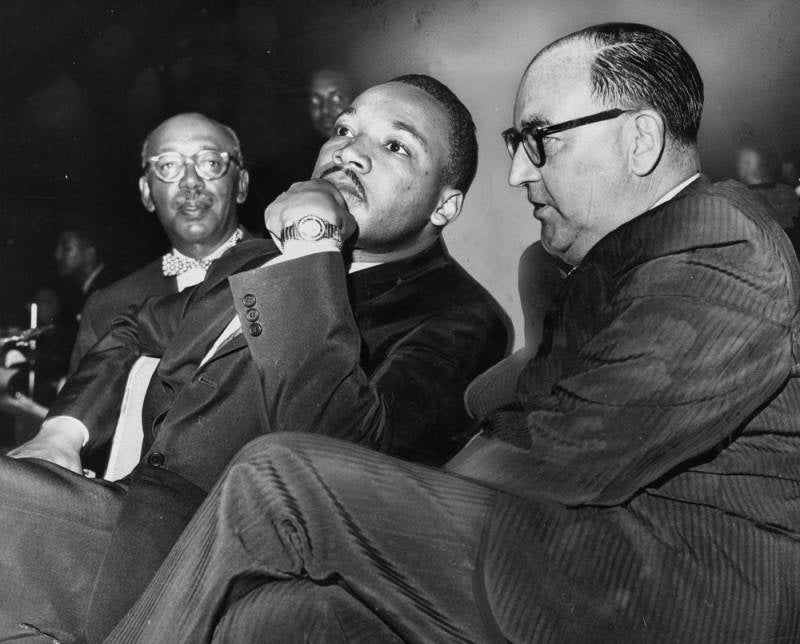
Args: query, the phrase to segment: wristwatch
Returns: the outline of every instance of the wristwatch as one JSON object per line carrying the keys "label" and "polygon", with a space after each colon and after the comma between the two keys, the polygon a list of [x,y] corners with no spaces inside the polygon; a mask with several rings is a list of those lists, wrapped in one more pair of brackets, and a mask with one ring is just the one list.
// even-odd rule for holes
{"label": "wristwatch", "polygon": [[341,231],[339,227],[315,215],[307,215],[282,228],[280,237],[282,244],[287,240],[293,240],[316,241],[322,239],[333,239],[338,247],[342,247]]}

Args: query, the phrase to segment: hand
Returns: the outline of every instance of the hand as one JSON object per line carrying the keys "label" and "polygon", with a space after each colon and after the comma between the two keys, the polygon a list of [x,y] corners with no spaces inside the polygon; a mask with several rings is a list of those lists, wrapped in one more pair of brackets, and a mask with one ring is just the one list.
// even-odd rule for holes
{"label": "hand", "polygon": [[289,189],[281,194],[265,210],[265,223],[267,230],[278,239],[284,227],[307,215],[313,214],[340,228],[342,240],[346,239],[355,232],[357,225],[348,209],[344,197],[330,182],[320,179],[311,180],[292,184]]}
{"label": "hand", "polygon": [[56,464],[78,474],[83,474],[80,453],[83,437],[79,433],[75,433],[72,428],[65,428],[55,423],[48,426],[44,426],[35,437],[12,450],[7,455],[13,458],[36,458]]}

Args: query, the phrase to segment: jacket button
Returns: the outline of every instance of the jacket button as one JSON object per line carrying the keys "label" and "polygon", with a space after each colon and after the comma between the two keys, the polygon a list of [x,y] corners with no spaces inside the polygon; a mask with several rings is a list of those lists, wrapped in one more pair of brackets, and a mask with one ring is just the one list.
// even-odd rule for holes
{"label": "jacket button", "polygon": [[157,468],[162,466],[165,461],[165,457],[163,453],[158,452],[154,452],[149,455],[147,460],[148,464],[152,466]]}
{"label": "jacket button", "polygon": [[263,330],[261,325],[258,323],[252,323],[249,327],[249,331],[250,335],[255,337],[260,336]]}
{"label": "jacket button", "polygon": [[258,309],[248,309],[245,314],[246,320],[250,322],[254,322],[258,320],[260,316]]}
{"label": "jacket button", "polygon": [[247,307],[253,307],[256,303],[256,297],[252,294],[247,294],[243,296],[242,300],[243,304]]}

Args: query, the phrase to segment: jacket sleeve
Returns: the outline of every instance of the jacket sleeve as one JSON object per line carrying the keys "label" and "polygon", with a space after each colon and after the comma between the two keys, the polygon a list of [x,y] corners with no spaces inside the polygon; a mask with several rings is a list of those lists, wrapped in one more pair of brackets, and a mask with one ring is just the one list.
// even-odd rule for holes
{"label": "jacket sleeve", "polygon": [[[497,345],[498,360],[505,348],[505,332],[500,321],[469,307],[425,318],[410,327],[369,375],[361,365],[361,337],[349,302],[344,265],[338,253],[322,253],[233,276],[231,285],[247,341],[260,374],[271,427],[284,431],[318,432],[416,460],[441,463],[464,442],[460,435],[464,427],[463,393],[469,379],[485,367],[486,353]],[[242,303],[248,294],[255,297],[261,335],[249,333],[248,309]],[[489,342],[490,335],[502,335],[502,342]]]}
{"label": "jacket sleeve", "polygon": [[133,364],[140,355],[147,355],[160,357],[182,319],[188,298],[191,294],[190,289],[182,293],[150,298],[140,307],[132,306],[113,320],[110,331],[96,342],[80,362],[79,367],[68,379],[49,411],[48,417],[63,415],[74,417],[82,421],[89,430],[90,440],[86,448],[90,450],[110,439],[119,413],[128,374]]}
{"label": "jacket sleeve", "polygon": [[[601,319],[564,376],[547,391],[526,400],[522,411],[497,412],[486,432],[479,435],[447,465],[448,469],[521,496],[544,497],[569,505],[620,503],[672,471],[725,445],[747,421],[784,384],[792,368],[792,323],[797,297],[778,258],[745,241],[731,246],[680,253],[649,261],[629,271],[603,311],[595,312]],[[535,377],[536,361],[529,364],[521,379]]]}

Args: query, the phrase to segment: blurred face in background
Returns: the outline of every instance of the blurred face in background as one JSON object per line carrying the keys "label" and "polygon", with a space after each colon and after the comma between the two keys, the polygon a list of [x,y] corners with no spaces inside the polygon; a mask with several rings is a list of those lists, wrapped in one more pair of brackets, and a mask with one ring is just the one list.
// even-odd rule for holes
{"label": "blurred face in background", "polygon": [[54,257],[58,274],[63,277],[69,277],[79,275],[88,266],[94,262],[94,248],[88,244],[78,235],[71,231],[64,231],[59,236],[55,250]]}
{"label": "blurred face in background", "polygon": [[352,99],[352,91],[349,80],[344,73],[334,70],[323,69],[316,72],[312,77],[309,90],[309,110],[313,126],[318,133],[325,137],[329,136],[336,118],[350,103]]}
{"label": "blurred face in background", "polygon": [[40,324],[53,323],[61,312],[61,305],[59,297],[54,289],[46,286],[38,289],[35,294],[33,300],[37,304],[38,310],[38,320]]}

